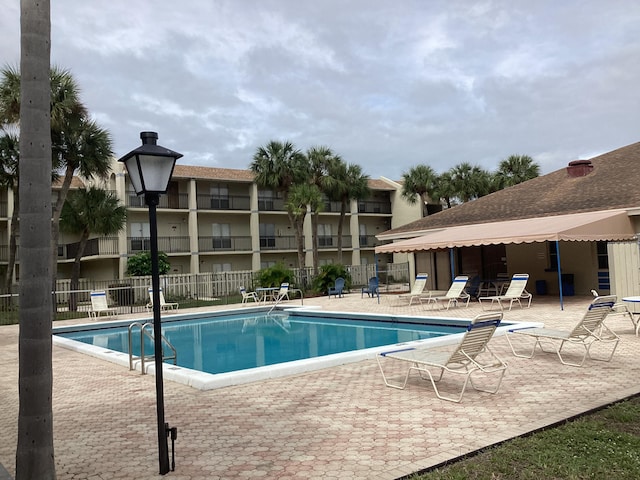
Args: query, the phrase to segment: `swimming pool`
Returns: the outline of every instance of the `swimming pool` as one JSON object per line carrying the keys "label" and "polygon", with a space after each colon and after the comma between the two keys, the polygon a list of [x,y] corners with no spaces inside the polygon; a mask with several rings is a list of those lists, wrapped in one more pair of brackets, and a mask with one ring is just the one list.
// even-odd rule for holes
{"label": "swimming pool", "polygon": [[[164,378],[202,389],[208,389],[270,378],[373,358],[378,353],[391,345],[421,343],[440,345],[458,341],[470,319],[433,318],[333,312],[291,307],[268,315],[266,310],[259,307],[196,315],[174,315],[163,318],[163,334],[177,350],[177,366],[166,364]],[[54,341],[63,346],[129,366],[128,321],[54,328]],[[139,336],[132,342],[134,355],[139,355]],[[145,347],[147,353],[152,353],[153,348],[150,342]],[[513,324],[502,323],[504,330]],[[153,361],[146,364],[153,371]]]}

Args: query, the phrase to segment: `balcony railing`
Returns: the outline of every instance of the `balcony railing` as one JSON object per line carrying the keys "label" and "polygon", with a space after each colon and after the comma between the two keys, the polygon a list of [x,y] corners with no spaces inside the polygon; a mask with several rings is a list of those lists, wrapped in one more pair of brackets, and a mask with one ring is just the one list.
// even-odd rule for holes
{"label": "balcony railing", "polygon": [[[161,195],[158,208],[171,209],[188,209],[188,194],[169,194],[165,195]],[[138,196],[132,193],[126,196],[127,202],[127,207],[134,208],[147,208],[145,203],[144,196]]]}
{"label": "balcony railing", "polygon": [[[331,213],[334,212],[340,213],[341,209],[341,202],[331,201],[325,201],[323,207],[323,212]],[[347,213],[349,213],[348,208],[347,209]]]}
{"label": "balcony railing", "polygon": [[297,249],[297,245],[295,236],[281,236],[277,237],[273,236],[260,236],[260,250],[293,250]]}
{"label": "balcony railing", "polygon": [[248,196],[232,195],[223,197],[207,195],[197,195],[197,208],[200,210],[250,210],[250,197]]}
{"label": "balcony railing", "polygon": [[[338,244],[338,236],[318,236],[318,249],[328,249],[337,248]],[[343,235],[342,238],[342,248],[352,248],[352,241],[351,236],[347,236]]]}
{"label": "balcony railing", "polygon": [[359,236],[360,247],[363,248],[372,248],[381,244],[381,242],[373,235],[363,235]]}
{"label": "balcony railing", "polygon": [[284,200],[276,198],[258,198],[258,211],[285,211]]}
{"label": "balcony railing", "polygon": [[360,201],[358,204],[358,212],[361,213],[386,214],[391,214],[391,205],[385,202],[371,201]]}
{"label": "balcony railing", "polygon": [[[86,245],[82,256],[83,258],[91,256],[116,256],[119,254],[118,247],[118,237],[101,237],[99,238],[89,239]],[[64,258],[72,259],[75,258],[80,244],[79,242],[74,242],[76,243],[67,244],[64,250]]]}
{"label": "balcony railing", "polygon": [[[188,236],[174,236],[168,237],[164,236],[162,237],[158,237],[158,250],[165,253],[190,253],[190,241]],[[136,253],[150,250],[150,237],[128,237],[128,253]]]}
{"label": "balcony railing", "polygon": [[202,236],[198,238],[198,248],[200,253],[226,251],[224,252],[235,251],[241,251],[248,252],[252,251],[252,242],[250,236],[238,236],[222,237]]}

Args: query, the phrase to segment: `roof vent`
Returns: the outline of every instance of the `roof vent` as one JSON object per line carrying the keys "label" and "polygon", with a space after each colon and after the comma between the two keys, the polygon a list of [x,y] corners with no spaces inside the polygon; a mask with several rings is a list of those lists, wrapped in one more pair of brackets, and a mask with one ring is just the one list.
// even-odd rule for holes
{"label": "roof vent", "polygon": [[590,160],[576,160],[569,162],[567,168],[567,172],[570,177],[582,177],[588,175],[593,170],[593,166]]}

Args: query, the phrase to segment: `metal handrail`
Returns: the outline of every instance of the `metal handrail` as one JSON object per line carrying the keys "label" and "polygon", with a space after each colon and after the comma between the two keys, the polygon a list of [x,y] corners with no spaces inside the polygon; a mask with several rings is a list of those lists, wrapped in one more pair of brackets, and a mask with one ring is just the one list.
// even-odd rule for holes
{"label": "metal handrail", "polygon": [[[147,360],[154,359],[154,355],[144,355],[144,342],[145,334],[150,340],[154,341],[153,330],[153,323],[149,322],[143,324],[139,322],[132,322],[128,328],[128,338],[129,364],[130,370],[134,370],[133,361],[139,359],[141,363],[141,374],[145,375],[145,361]],[[169,348],[172,352],[172,355],[166,356],[164,354],[164,348],[162,354],[162,360],[173,360],[173,364],[177,366],[177,351],[173,345],[168,341],[164,335],[161,335],[161,339]],[[135,327],[140,329],[140,357],[134,357],[133,352],[133,341],[132,334]]]}

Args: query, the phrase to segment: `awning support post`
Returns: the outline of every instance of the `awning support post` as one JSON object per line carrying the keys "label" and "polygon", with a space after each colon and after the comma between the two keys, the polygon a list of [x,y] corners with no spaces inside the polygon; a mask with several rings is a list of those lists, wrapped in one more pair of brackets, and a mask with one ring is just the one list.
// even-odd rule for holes
{"label": "awning support post", "polygon": [[560,247],[559,240],[555,240],[556,248],[557,268],[558,276],[559,290],[560,302],[561,310],[564,310],[563,301],[563,292],[562,277],[561,270]]}

